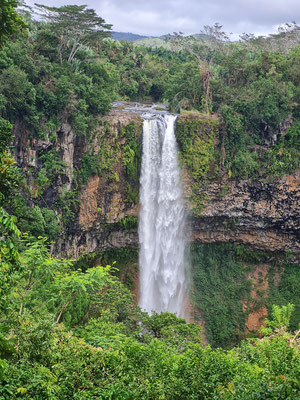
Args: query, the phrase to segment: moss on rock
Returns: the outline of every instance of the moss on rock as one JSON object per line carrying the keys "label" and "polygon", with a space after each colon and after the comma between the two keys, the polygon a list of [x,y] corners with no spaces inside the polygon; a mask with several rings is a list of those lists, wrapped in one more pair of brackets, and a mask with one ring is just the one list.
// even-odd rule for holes
{"label": "moss on rock", "polygon": [[190,199],[194,214],[198,216],[201,212],[205,199],[205,195],[203,191],[209,180],[214,178],[218,175],[219,154],[218,150],[220,123],[219,119],[215,116],[208,117],[201,114],[188,114],[179,116],[176,123],[176,136],[180,152],[180,158],[183,168],[187,171],[191,181],[191,186]]}

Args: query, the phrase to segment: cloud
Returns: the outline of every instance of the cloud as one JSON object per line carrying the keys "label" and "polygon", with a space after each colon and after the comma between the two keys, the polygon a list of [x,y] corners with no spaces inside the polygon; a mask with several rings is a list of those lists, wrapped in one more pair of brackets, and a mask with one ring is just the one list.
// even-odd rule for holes
{"label": "cloud", "polygon": [[275,27],[283,23],[300,19],[300,4],[299,0],[205,0],[153,0],[149,2],[149,0],[101,0],[94,4],[100,14],[102,14],[107,21],[113,23],[115,30],[128,31],[144,34],[148,34],[157,35],[182,30],[185,34],[198,32],[202,29],[203,25],[211,25],[219,21],[227,32],[242,33],[242,32],[265,33],[269,33],[274,32]]}
{"label": "cloud", "polygon": [[[216,21],[222,24],[226,32],[232,32],[236,34],[246,32],[266,34],[274,32],[277,26],[283,23],[300,20],[300,0],[183,0],[85,0],[89,7],[96,9],[97,13],[105,19],[107,23],[113,24],[113,29],[117,31],[129,32],[157,36],[163,34],[182,31],[186,34],[199,32],[204,25],[213,25]],[[59,6],[66,4],[82,4],[82,0],[45,0],[43,4]],[[28,3],[33,4],[34,0],[29,0]]]}

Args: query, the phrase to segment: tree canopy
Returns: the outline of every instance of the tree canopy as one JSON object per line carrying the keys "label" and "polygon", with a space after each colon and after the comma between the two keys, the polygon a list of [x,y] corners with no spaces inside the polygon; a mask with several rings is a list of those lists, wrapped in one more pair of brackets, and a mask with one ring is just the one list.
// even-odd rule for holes
{"label": "tree canopy", "polygon": [[112,25],[105,23],[105,20],[97,15],[94,9],[90,9],[85,5],[68,5],[60,7],[51,7],[44,5],[36,4],[37,9],[40,10],[42,18],[51,24],[51,26],[59,41],[58,50],[61,63],[65,54],[68,62],[72,62],[78,50],[82,47],[87,45],[92,46],[105,37],[108,37]]}
{"label": "tree canopy", "polygon": [[26,26],[20,15],[17,13],[16,8],[18,5],[18,0],[2,0],[0,4],[0,48],[2,47],[5,41],[8,37],[14,33],[16,33],[18,29],[23,28]]}

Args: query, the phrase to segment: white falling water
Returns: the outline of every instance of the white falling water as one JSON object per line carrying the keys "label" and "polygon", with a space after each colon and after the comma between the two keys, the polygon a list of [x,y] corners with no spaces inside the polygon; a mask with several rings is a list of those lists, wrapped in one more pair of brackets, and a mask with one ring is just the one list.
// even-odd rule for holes
{"label": "white falling water", "polygon": [[184,317],[184,306],[186,279],[185,274],[185,215],[177,156],[177,147],[174,129],[176,117],[171,115],[146,115],[143,127],[143,146],[142,165],[140,183],[140,195],[141,209],[139,221],[139,230],[140,252],[139,256],[140,272],[140,293],[139,304],[141,309],[149,313],[166,311],[176,313],[179,317]]}

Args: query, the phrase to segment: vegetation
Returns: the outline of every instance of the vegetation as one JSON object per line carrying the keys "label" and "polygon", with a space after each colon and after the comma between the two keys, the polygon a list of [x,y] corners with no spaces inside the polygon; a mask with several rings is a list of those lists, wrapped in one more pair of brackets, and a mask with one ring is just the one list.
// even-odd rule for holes
{"label": "vegetation", "polygon": [[[193,284],[193,293],[192,300],[196,310],[196,319],[199,310],[205,321],[205,335],[213,347],[228,347],[245,337],[246,328],[245,324],[248,318],[249,314],[265,307],[271,314],[273,305],[286,306],[290,303],[295,304],[295,309],[289,322],[291,329],[296,330],[300,322],[299,311],[299,266],[290,262],[288,254],[272,254],[250,251],[240,245],[226,244],[209,244],[193,245],[191,249],[191,257]],[[253,282],[250,273],[256,266],[270,264],[270,259],[274,261],[267,267],[265,281],[269,290],[257,290],[260,286],[259,282]],[[251,291],[256,293],[253,299]],[[256,335],[256,332],[248,333]]]}
{"label": "vegetation", "polygon": [[193,301],[203,312],[203,316],[205,320],[205,330],[206,336],[210,343],[215,347],[229,347],[244,335],[245,329],[245,320],[247,316],[243,311],[243,303],[248,302],[250,295],[251,284],[247,277],[247,268],[237,259],[235,249],[233,245],[200,245],[192,247],[193,283]]}
{"label": "vegetation", "polygon": [[103,38],[109,36],[109,30],[111,29],[111,25],[105,23],[104,19],[98,16],[94,9],[87,9],[87,6],[68,5],[60,7],[51,7],[43,5],[37,5],[38,9],[42,11],[41,15],[44,20],[48,21],[59,42],[58,47],[58,51],[60,62],[61,64],[63,62],[64,54],[68,51],[67,61],[72,62],[77,52],[84,46],[91,46]]}
{"label": "vegetation", "polygon": [[136,216],[132,216],[128,215],[130,216],[125,216],[125,217],[118,221],[118,224],[121,229],[126,230],[130,229],[137,228],[138,223],[138,219]]}
{"label": "vegetation", "polygon": [[[75,269],[80,269],[85,272],[87,269],[95,266],[100,263],[103,264],[107,264],[114,260],[113,267],[110,272],[114,276],[118,277],[123,284],[129,289],[131,290],[136,287],[136,280],[138,272],[138,249],[130,248],[121,248],[119,249],[107,250],[103,252],[98,252],[83,254],[74,262],[73,267]],[[125,229],[129,229],[127,226]]]}
{"label": "vegetation", "polygon": [[122,165],[125,169],[125,174],[127,186],[126,190],[127,198],[127,202],[137,204],[139,203],[139,179],[141,164],[141,142],[139,132],[134,124],[131,123],[125,127],[123,134],[126,140],[126,144],[122,149]]}
{"label": "vegetation", "polygon": [[50,209],[45,207],[41,209],[37,204],[33,208],[26,205],[26,201],[21,195],[17,195],[12,203],[14,208],[14,214],[18,220],[18,226],[22,232],[28,232],[35,237],[42,236],[48,237],[50,241],[55,241],[59,236],[61,232],[61,227],[57,216],[54,211]]}
{"label": "vegetation", "polygon": [[296,399],[298,392],[299,364],[298,343],[294,334],[288,333],[283,324],[288,325],[293,306],[289,304],[285,307],[273,307],[273,318],[267,324],[264,335],[261,339],[252,339],[229,351],[201,346],[201,333],[199,325],[189,324],[169,313],[149,316],[141,312],[135,305],[129,291],[115,278],[110,274],[112,267],[92,267],[83,272],[74,269],[70,261],[56,259],[49,256],[43,240],[24,239],[24,250],[12,259],[6,258],[5,264],[1,263],[1,274],[5,273],[5,268],[10,270],[10,281],[1,279],[1,293],[2,299],[0,347],[0,394],[3,399],[22,397],[28,399],[37,396],[41,399],[101,398],[148,399],[157,398],[174,399],[197,398],[218,399],[246,399],[253,398]]}
{"label": "vegetation", "polygon": [[20,181],[21,177],[20,173],[16,165],[16,163],[9,151],[9,146],[12,140],[12,125],[6,120],[0,118],[0,206],[2,206],[11,199],[17,188]]}
{"label": "vegetation", "polygon": [[204,189],[209,180],[217,176],[218,168],[220,161],[215,148],[215,141],[220,127],[220,123],[217,119],[199,118],[199,115],[192,113],[178,119],[176,125],[176,135],[178,143],[180,147],[180,155],[183,166],[188,172],[191,180],[191,191],[190,200],[194,208],[193,211],[196,215],[200,214],[204,203],[204,197],[199,195],[199,192]]}
{"label": "vegetation", "polygon": [[15,33],[19,30],[25,28],[26,25],[18,13],[17,14],[16,8],[18,4],[18,0],[2,0],[0,7],[0,48],[2,47],[3,43],[7,40],[9,36]]}
{"label": "vegetation", "polygon": [[[174,79],[169,81],[172,85],[165,94],[174,109],[194,109],[207,113],[216,112],[222,116],[226,130],[224,139],[225,165],[230,175],[243,178],[259,178],[294,171],[297,166],[291,160],[299,159],[298,150],[289,149],[289,140],[285,140],[285,135],[297,131],[296,149],[299,147],[299,76],[295,71],[295,65],[299,65],[299,49],[298,28],[293,26],[285,34],[281,32],[271,40],[253,39],[242,42],[227,43],[227,35],[217,23],[214,27],[205,27],[205,39],[175,35],[168,38],[176,50],[187,51],[192,57],[187,63],[178,65]],[[283,50],[280,44],[282,40],[286,40],[286,47],[289,52]]]}
{"label": "vegetation", "polygon": [[[203,245],[192,248],[194,299],[206,319],[205,333],[212,346],[202,347],[200,326],[167,313],[147,315],[137,307],[131,290],[137,268],[137,249],[125,249],[83,255],[74,262],[50,256],[50,244],[64,231],[75,229],[79,211],[79,192],[94,174],[109,188],[108,195],[122,189],[127,207],[138,203],[138,182],[141,161],[140,122],[129,124],[115,130],[102,117],[109,112],[114,99],[167,101],[172,109],[185,114],[178,122],[177,133],[183,166],[189,171],[192,182],[192,197],[198,213],[204,200],[198,198],[199,191],[221,171],[231,176],[246,179],[257,177],[263,179],[295,171],[299,158],[299,78],[300,48],[293,45],[293,26],[268,42],[248,37],[245,43],[223,43],[224,33],[220,25],[205,28],[206,43],[197,39],[169,38],[167,48],[148,48],[109,39],[110,25],[86,6],[49,7],[40,5],[41,18],[35,21],[24,11],[27,28],[16,10],[17,2],[3,0],[0,6],[0,325],[0,399],[37,399],[41,400],[90,399],[160,399],[295,400],[299,394],[299,271],[286,257],[268,270],[269,291],[260,293],[255,300],[249,298],[253,285],[248,275],[249,267],[271,257],[267,254],[249,252],[240,246],[226,245]],[[263,306],[269,310],[270,317],[259,335],[251,331],[252,338],[244,341],[247,314]],[[137,229],[137,218],[126,216],[113,224],[101,223],[104,231]],[[62,154],[66,137],[74,143],[74,165],[70,168]],[[11,154],[14,133],[17,145],[15,149],[22,176]],[[102,204],[97,203],[99,217],[108,218]]]}

